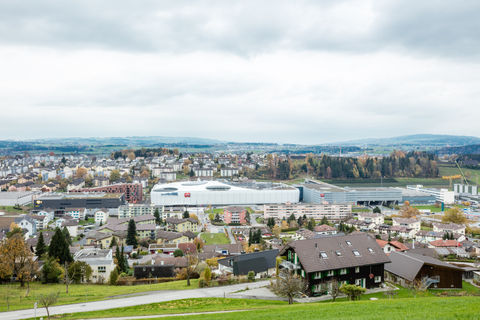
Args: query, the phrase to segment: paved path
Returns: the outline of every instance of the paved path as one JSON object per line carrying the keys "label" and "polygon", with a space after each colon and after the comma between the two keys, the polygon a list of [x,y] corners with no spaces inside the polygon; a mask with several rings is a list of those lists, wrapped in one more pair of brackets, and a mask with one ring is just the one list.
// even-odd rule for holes
{"label": "paved path", "polygon": [[[185,290],[146,292],[144,295],[90,302],[49,307],[50,315],[68,313],[72,313],[101,310],[124,307],[175,300],[191,298],[220,297],[224,297],[236,291],[248,288],[257,288],[269,285],[269,281],[263,281],[259,282],[239,284],[230,286]],[[14,320],[34,317],[34,309],[20,310],[0,313],[0,319],[5,320]],[[44,308],[37,308],[37,317],[46,317],[46,313]]]}

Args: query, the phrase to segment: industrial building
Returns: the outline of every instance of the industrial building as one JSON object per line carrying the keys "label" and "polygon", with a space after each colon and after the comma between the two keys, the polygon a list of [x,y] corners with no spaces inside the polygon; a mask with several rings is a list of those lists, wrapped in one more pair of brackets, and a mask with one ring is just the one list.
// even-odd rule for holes
{"label": "industrial building", "polygon": [[448,189],[428,188],[423,187],[423,185],[411,185],[406,187],[408,189],[422,192],[435,196],[436,200],[445,204],[454,204],[455,202],[455,192],[453,191],[449,191]]}
{"label": "industrial building", "polygon": [[411,204],[433,204],[438,201],[437,200],[436,196],[422,191],[403,188],[395,188],[401,190],[402,194],[402,201],[400,202],[404,203],[407,201]]}
{"label": "industrial building", "polygon": [[105,193],[70,193],[66,194],[56,193],[50,193],[39,196],[34,202],[34,209],[44,209],[63,210],[69,208],[85,208],[89,209],[98,208],[117,208],[125,203],[125,194]]}
{"label": "industrial building", "polygon": [[334,204],[339,203],[376,205],[383,204],[381,205],[397,204],[402,201],[402,191],[396,188],[384,187],[357,187],[353,188],[349,187],[341,187],[315,180],[306,180],[302,186],[303,190],[303,201],[307,203],[325,203]]}
{"label": "industrial building", "polygon": [[475,196],[480,195],[478,192],[478,186],[474,185],[456,184],[454,184],[453,187],[455,194],[466,194]]}
{"label": "industrial building", "polygon": [[281,219],[285,218],[286,219],[293,213],[296,219],[305,215],[308,219],[312,218],[316,220],[320,220],[325,217],[329,220],[334,221],[340,221],[352,216],[352,204],[318,204],[296,203],[298,204],[290,203],[282,204],[264,205],[264,219],[272,218]]}
{"label": "industrial building", "polygon": [[5,206],[26,205],[31,204],[33,200],[37,197],[40,192],[32,191],[12,191],[8,192],[0,192],[0,206]]}
{"label": "industrial building", "polygon": [[229,183],[217,181],[184,181],[165,184],[158,184],[154,186],[151,192],[151,203],[157,206],[184,206],[233,205],[247,205],[270,204],[291,202],[295,203],[299,201],[299,197],[300,191],[296,188],[284,184],[267,182],[263,183],[252,182],[244,183]]}
{"label": "industrial building", "polygon": [[114,184],[100,187],[90,188],[82,188],[74,191],[81,192],[91,192],[112,193],[125,193],[125,200],[130,203],[137,203],[143,201],[143,189],[141,183],[120,183],[118,184]]}

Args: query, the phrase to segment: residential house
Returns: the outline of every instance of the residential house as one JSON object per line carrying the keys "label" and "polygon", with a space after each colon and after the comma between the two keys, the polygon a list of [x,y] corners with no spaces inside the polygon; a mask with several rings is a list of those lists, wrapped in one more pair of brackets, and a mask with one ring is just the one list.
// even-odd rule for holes
{"label": "residential house", "polygon": [[386,255],[389,255],[391,252],[396,251],[405,251],[410,249],[404,244],[398,241],[387,241],[380,239],[375,239],[378,244],[383,250]]}
{"label": "residential house", "polygon": [[95,224],[99,225],[100,224],[104,224],[106,223],[109,216],[109,211],[107,210],[98,210],[94,212],[94,218]]}
{"label": "residential house", "polygon": [[442,223],[433,223],[433,231],[443,233],[448,233],[465,235],[465,229],[466,229],[465,225],[450,223],[446,224]]}
{"label": "residential house", "polygon": [[379,213],[365,212],[359,212],[358,215],[358,220],[360,221],[364,221],[368,223],[373,223],[378,226],[384,223],[384,217],[383,215]]}
{"label": "residential house", "polygon": [[156,232],[157,244],[174,244],[185,243],[189,242],[189,238],[182,233],[180,232],[174,232],[168,231],[160,230]]}
{"label": "residential house", "polygon": [[385,264],[385,271],[387,279],[400,284],[405,287],[410,287],[416,281],[420,283],[424,289],[431,287],[438,288],[462,288],[462,278],[463,270],[457,267],[429,256],[417,254],[409,252],[392,252],[389,257],[392,262]]}
{"label": "residential house", "polygon": [[74,258],[75,261],[82,261],[88,264],[92,269],[92,281],[96,283],[103,283],[108,281],[110,274],[114,269],[115,265],[111,249],[87,248],[82,249],[75,253]]}
{"label": "residential house", "polygon": [[246,224],[247,222],[246,218],[247,216],[247,212],[246,208],[242,207],[235,206],[231,206],[224,209],[223,218],[224,222],[228,224]]}
{"label": "residential house", "polygon": [[26,232],[25,237],[27,238],[35,235],[37,231],[37,223],[35,219],[34,219],[30,216],[25,215],[21,215],[14,220],[17,225],[22,229],[27,231]]}
{"label": "residential house", "polygon": [[85,218],[86,212],[85,208],[69,208],[64,211],[66,216],[69,216],[77,220],[84,220]]}
{"label": "residential house", "polygon": [[192,218],[182,219],[172,217],[164,219],[168,229],[173,231],[180,232],[190,231],[191,232],[198,232],[198,221]]}
{"label": "residential house", "polygon": [[318,235],[333,235],[337,234],[337,229],[331,226],[324,224],[323,225],[319,225],[315,226],[313,231]]}
{"label": "residential house", "polygon": [[282,263],[281,267],[287,268],[297,273],[307,282],[309,295],[320,295],[328,293],[331,282],[334,278],[340,284],[354,284],[366,288],[373,288],[378,287],[384,282],[384,264],[390,261],[374,238],[360,232],[348,235],[325,237],[315,239],[294,241],[289,243],[280,251],[280,255],[285,256],[287,260]]}
{"label": "residential house", "polygon": [[49,220],[48,216],[30,215],[30,216],[36,223],[36,229],[39,230],[46,229],[48,226]]}
{"label": "residential house", "polygon": [[276,269],[276,257],[280,251],[276,249],[272,250],[262,251],[237,255],[232,256],[218,260],[220,272],[232,273],[236,276],[241,275],[247,275],[251,271],[255,272],[256,277],[260,277],[273,274]]}
{"label": "residential house", "polygon": [[392,220],[393,226],[406,227],[404,228],[411,229],[417,231],[421,231],[421,222],[419,219],[413,218],[409,218],[393,217]]}
{"label": "residential house", "polygon": [[65,220],[62,224],[62,228],[66,227],[71,237],[77,237],[78,233],[78,228],[79,224],[78,220],[74,219],[68,219],[70,220]]}

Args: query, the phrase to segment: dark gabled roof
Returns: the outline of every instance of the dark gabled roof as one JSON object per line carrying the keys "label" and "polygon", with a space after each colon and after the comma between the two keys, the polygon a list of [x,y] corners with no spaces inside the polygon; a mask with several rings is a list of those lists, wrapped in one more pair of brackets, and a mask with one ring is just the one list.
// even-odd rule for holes
{"label": "dark gabled roof", "polygon": [[389,257],[392,262],[385,264],[385,270],[391,273],[410,281],[413,281],[423,266],[425,264],[438,267],[447,268],[454,270],[462,270],[457,267],[429,256],[421,255],[413,253],[407,252],[392,252]]}
{"label": "dark gabled roof", "polygon": [[219,263],[226,266],[230,266],[230,261],[233,261],[233,271],[235,275],[246,275],[250,271],[254,271],[255,273],[268,271],[267,270],[276,266],[276,257],[280,250],[275,249],[273,250],[263,251],[245,254],[238,255],[218,260],[218,264]]}
{"label": "dark gabled roof", "polygon": [[[281,256],[286,252],[288,248],[292,248],[296,252],[303,269],[308,273],[367,265],[382,264],[390,261],[378,244],[375,239],[363,233],[357,233],[348,235],[323,237],[314,239],[294,241],[288,244],[280,251]],[[321,257],[320,253],[326,253],[326,258]],[[354,250],[358,252],[358,256],[354,254]],[[351,242],[351,246],[346,242]],[[336,255],[338,251],[341,255]]]}

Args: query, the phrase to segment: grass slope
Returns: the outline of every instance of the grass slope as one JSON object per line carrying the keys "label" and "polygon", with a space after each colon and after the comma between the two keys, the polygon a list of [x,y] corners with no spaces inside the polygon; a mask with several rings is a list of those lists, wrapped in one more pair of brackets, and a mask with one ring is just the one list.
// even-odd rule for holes
{"label": "grass slope", "polygon": [[83,284],[69,286],[69,294],[65,294],[65,286],[62,284],[50,284],[32,283],[30,286],[30,294],[25,298],[26,288],[20,288],[19,284],[3,285],[0,286],[0,312],[7,311],[7,298],[10,306],[9,311],[15,310],[33,308],[34,303],[39,300],[36,298],[41,294],[56,292],[60,293],[57,305],[79,303],[87,301],[95,301],[107,299],[114,296],[144,292],[162,290],[177,290],[194,289],[198,288],[198,279],[192,279],[190,288],[186,284],[186,280],[174,281],[170,282],[146,285],[126,286],[119,286],[99,285],[91,284],[87,285]]}
{"label": "grass slope", "polygon": [[416,298],[370,301],[301,304],[281,306],[272,306],[267,309],[219,314],[197,315],[174,317],[168,319],[187,319],[192,320],[196,319],[249,320],[267,320],[296,319],[309,320],[318,319],[327,320],[331,319],[354,320],[360,320],[367,319],[371,320],[398,319],[427,319],[431,320],[436,319],[479,319],[480,305],[480,298],[476,297],[458,297],[442,298],[432,297],[430,298]]}
{"label": "grass slope", "polygon": [[203,241],[208,245],[217,244],[229,244],[230,242],[227,236],[223,233],[202,233],[200,236]]}
{"label": "grass slope", "polygon": [[274,306],[286,305],[286,302],[282,301],[257,300],[241,299],[217,298],[198,298],[196,299],[187,299],[129,307],[106,310],[61,315],[54,317],[58,319],[86,319],[108,317],[123,317],[144,315],[175,314],[200,312],[226,310],[247,310],[263,308]]}

